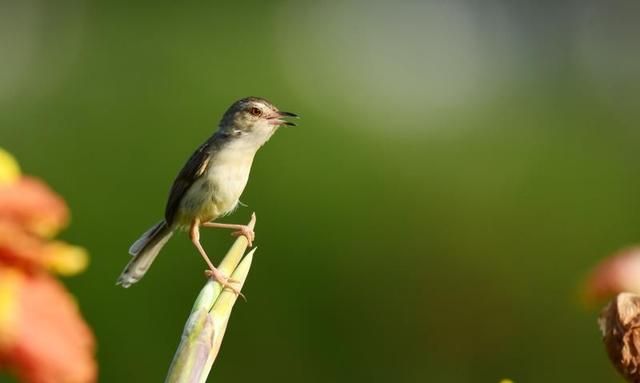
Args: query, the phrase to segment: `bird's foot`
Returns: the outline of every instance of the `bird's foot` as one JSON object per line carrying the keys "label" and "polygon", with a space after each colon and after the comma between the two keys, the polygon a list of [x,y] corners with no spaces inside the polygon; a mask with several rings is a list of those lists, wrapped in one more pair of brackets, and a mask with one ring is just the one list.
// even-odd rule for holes
{"label": "bird's foot", "polygon": [[228,288],[232,291],[238,296],[242,297],[246,302],[246,297],[241,293],[239,289],[235,288],[232,284],[236,284],[240,282],[230,278],[224,275],[223,273],[216,269],[209,269],[205,271],[205,275],[209,278],[211,278],[217,282],[221,285],[223,289]]}
{"label": "bird's foot", "polygon": [[239,229],[238,230],[231,233],[232,236],[245,236],[248,242],[248,246],[252,248],[252,243],[255,239],[255,233],[253,229],[248,225],[241,225]]}

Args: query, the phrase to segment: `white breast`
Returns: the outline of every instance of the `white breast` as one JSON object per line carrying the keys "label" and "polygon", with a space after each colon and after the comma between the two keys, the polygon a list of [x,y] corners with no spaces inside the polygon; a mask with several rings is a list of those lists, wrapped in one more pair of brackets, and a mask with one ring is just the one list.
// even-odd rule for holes
{"label": "white breast", "polygon": [[207,172],[192,185],[181,202],[181,221],[190,222],[196,217],[203,222],[212,220],[229,213],[235,208],[247,183],[253,159],[257,148],[250,146],[229,145],[213,155],[209,162]]}
{"label": "white breast", "polygon": [[207,181],[211,187],[210,201],[214,206],[216,216],[225,215],[232,211],[238,203],[240,197],[247,183],[255,151],[253,150],[237,150],[237,148],[227,148],[220,152],[211,160],[206,176]]}
{"label": "white breast", "polygon": [[226,162],[213,165],[209,169],[207,177],[212,189],[211,200],[216,206],[217,214],[222,215],[227,213],[235,207],[247,183],[250,170],[250,164],[231,162]]}

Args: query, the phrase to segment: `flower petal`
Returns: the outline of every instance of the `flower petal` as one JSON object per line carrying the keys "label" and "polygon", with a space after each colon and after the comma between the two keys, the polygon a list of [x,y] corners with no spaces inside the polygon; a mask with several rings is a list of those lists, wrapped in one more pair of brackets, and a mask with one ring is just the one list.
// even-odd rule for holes
{"label": "flower petal", "polygon": [[0,184],[0,217],[5,220],[12,220],[20,224],[27,230],[40,236],[51,237],[58,233],[60,229],[67,225],[69,218],[69,211],[63,199],[54,192],[44,183],[36,179],[28,177],[23,177],[16,182],[9,184]]}
{"label": "flower petal", "polygon": [[15,339],[17,334],[18,309],[19,305],[18,297],[18,293],[24,278],[22,274],[17,269],[4,267],[0,263],[0,350],[9,347]]}
{"label": "flower petal", "polygon": [[75,274],[85,269],[88,263],[88,257],[86,252],[83,248],[67,244],[60,241],[51,242],[25,232],[13,222],[9,222],[0,220],[0,262],[28,270],[47,269],[65,275],[70,275]]}
{"label": "flower petal", "polygon": [[0,360],[10,365],[22,381],[32,383],[54,383],[58,382],[75,383],[88,383],[95,382],[97,378],[97,368],[94,356],[95,347],[93,335],[81,316],[73,298],[56,279],[44,273],[27,275],[19,293],[20,303],[17,334],[11,347],[0,351]]}
{"label": "flower petal", "polygon": [[4,184],[11,183],[17,180],[20,176],[20,169],[18,163],[14,157],[8,152],[0,147],[0,184]]}
{"label": "flower petal", "polygon": [[606,258],[595,267],[588,278],[583,289],[584,299],[587,304],[594,303],[608,298],[622,292],[632,292],[640,295],[640,247],[636,246],[623,249]]}
{"label": "flower petal", "polygon": [[69,276],[77,274],[86,269],[89,259],[86,250],[82,247],[70,245],[60,241],[57,241],[47,244],[46,255],[44,258],[44,265],[50,270],[58,274],[65,276]]}

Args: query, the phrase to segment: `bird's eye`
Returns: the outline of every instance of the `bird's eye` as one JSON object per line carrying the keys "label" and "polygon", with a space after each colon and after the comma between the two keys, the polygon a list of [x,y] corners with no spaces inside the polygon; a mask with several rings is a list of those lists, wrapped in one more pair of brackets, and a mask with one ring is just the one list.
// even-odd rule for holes
{"label": "bird's eye", "polygon": [[262,113],[260,109],[256,107],[252,107],[249,111],[251,115],[256,116],[256,117],[261,115]]}

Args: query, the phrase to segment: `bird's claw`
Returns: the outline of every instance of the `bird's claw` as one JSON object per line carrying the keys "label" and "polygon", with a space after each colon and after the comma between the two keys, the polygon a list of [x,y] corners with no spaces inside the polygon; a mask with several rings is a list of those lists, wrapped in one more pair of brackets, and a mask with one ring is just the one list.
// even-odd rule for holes
{"label": "bird's claw", "polygon": [[252,244],[255,239],[255,233],[253,229],[247,225],[242,225],[240,229],[231,233],[232,236],[245,236],[248,242],[248,246],[252,248]]}
{"label": "bird's claw", "polygon": [[209,278],[211,278],[221,285],[223,289],[228,287],[232,291],[238,296],[242,297],[242,299],[246,301],[246,297],[241,293],[239,289],[235,288],[232,284],[236,284],[241,282],[225,276],[224,274],[217,270],[206,270],[205,275]]}

